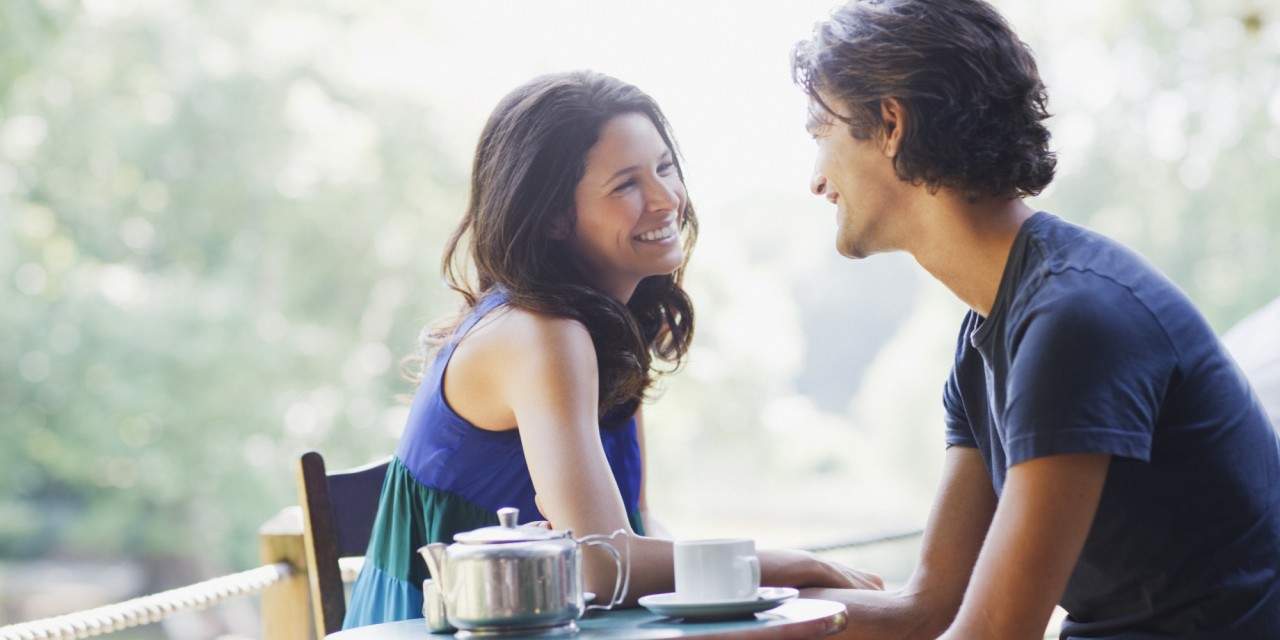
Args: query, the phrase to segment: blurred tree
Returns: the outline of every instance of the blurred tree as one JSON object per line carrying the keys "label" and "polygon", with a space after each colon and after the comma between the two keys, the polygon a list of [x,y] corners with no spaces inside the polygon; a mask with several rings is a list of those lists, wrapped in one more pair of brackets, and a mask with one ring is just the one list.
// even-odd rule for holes
{"label": "blurred tree", "polygon": [[[1280,23],[1280,13],[1254,0],[1231,0],[1217,3],[1134,1],[1097,4],[1062,21],[1054,14],[1020,22],[1024,37],[1035,45],[1049,85],[1051,111],[1058,115],[1050,122],[1061,161],[1058,179],[1040,202],[1043,207],[1108,234],[1138,250],[1184,288],[1220,333],[1279,293],[1275,256],[1280,243],[1280,218],[1273,210],[1280,197],[1280,182],[1274,179],[1280,156]],[[1023,0],[1016,4],[1028,13],[1043,5]]]}
{"label": "blurred tree", "polygon": [[[434,149],[429,110],[409,99],[349,88],[308,55],[262,63],[277,34],[244,28],[273,6],[184,2],[113,12],[111,4],[4,3],[0,11],[0,205],[4,230],[0,238],[1,359],[9,364],[0,375],[0,557],[185,555],[204,558],[204,572],[254,563],[253,529],[292,497],[292,459],[305,448],[322,448],[334,465],[351,465],[386,453],[399,431],[395,395],[408,389],[397,373],[399,357],[411,352],[419,324],[446,309],[436,273],[441,241],[460,207],[461,177]],[[346,27],[345,16],[321,6],[310,8],[309,21],[324,37]]]}

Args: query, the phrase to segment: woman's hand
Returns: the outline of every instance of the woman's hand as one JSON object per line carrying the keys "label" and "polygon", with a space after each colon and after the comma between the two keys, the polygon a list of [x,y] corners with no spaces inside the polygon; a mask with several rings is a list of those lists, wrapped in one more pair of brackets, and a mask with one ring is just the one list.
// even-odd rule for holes
{"label": "woman's hand", "polygon": [[800,588],[831,588],[883,590],[884,584],[880,576],[872,573],[858,571],[836,562],[824,560],[809,552],[794,550],[763,550],[758,553],[761,566],[762,584],[770,586],[786,586]]}

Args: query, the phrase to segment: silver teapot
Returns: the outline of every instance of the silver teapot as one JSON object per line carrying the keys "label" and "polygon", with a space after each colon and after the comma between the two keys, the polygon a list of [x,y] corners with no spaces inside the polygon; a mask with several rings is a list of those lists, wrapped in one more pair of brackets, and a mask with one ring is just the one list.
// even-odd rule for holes
{"label": "silver teapot", "polygon": [[[519,509],[507,507],[498,510],[499,525],[456,534],[454,544],[432,543],[418,549],[433,576],[424,587],[424,614],[432,631],[460,630],[459,637],[561,630],[576,631],[576,620],[589,610],[608,610],[624,601],[629,585],[629,536],[621,529],[609,535],[590,535],[576,540],[570,531],[557,531],[531,526],[517,526]],[[583,546],[601,546],[613,557],[617,570],[614,593],[604,604],[587,606],[584,601],[582,570],[582,550]],[[625,557],[610,541],[618,536],[622,537],[626,551]]]}

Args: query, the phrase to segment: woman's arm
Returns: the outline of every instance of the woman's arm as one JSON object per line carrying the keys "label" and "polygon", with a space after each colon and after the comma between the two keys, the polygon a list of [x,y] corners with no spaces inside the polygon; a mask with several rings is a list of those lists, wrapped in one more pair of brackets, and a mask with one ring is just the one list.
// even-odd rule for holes
{"label": "woman's arm", "polygon": [[[575,535],[608,534],[620,529],[632,534],[624,504],[600,441],[598,411],[598,371],[594,347],[587,329],[576,321],[516,311],[506,319],[505,356],[499,359],[498,390],[510,405],[520,431],[525,457],[543,515],[558,529],[571,529]],[[670,542],[631,535],[631,587],[628,601],[633,603],[638,595],[673,590],[673,576]],[[591,547],[584,551],[584,576],[586,588],[606,598],[613,591],[615,578],[614,563],[605,551]]]}
{"label": "woman's arm", "polygon": [[[519,426],[524,453],[543,515],[558,529],[571,529],[578,536],[626,531],[630,539],[631,587],[625,603],[632,605],[639,596],[674,590],[672,543],[668,540],[638,536],[631,531],[624,504],[601,443],[598,422],[598,374],[595,350],[586,328],[576,321],[515,311],[507,317],[500,357],[491,360],[496,390],[509,404]],[[772,585],[850,587],[865,586],[848,569],[801,552],[760,551],[763,583]],[[604,550],[589,548],[584,552],[584,579],[587,589],[606,597],[612,593],[615,579],[614,563]]]}

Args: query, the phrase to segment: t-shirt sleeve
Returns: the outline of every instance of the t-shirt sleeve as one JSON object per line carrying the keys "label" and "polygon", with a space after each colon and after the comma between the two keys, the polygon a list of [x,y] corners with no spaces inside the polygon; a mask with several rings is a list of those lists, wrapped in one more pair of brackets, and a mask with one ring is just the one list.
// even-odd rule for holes
{"label": "t-shirt sleeve", "polygon": [[954,363],[943,390],[943,402],[945,414],[945,441],[947,449],[953,446],[978,447],[964,404],[959,382],[959,370],[961,366],[962,356],[967,345],[967,335],[972,329],[973,321],[972,314],[967,314],[958,334]]}
{"label": "t-shirt sleeve", "polygon": [[945,441],[948,448],[952,446],[977,447],[976,441],[962,402],[955,369],[953,368],[944,387],[943,402],[945,413]]}
{"label": "t-shirt sleeve", "polygon": [[1102,453],[1149,461],[1154,428],[1160,404],[1177,362],[1172,345],[1157,319],[1128,289],[1108,279],[1090,273],[1072,272],[1048,278],[1029,306],[1014,318],[1010,335],[1011,370],[1008,376],[1004,417],[1004,442],[1009,466],[1037,457],[1073,453]]}

